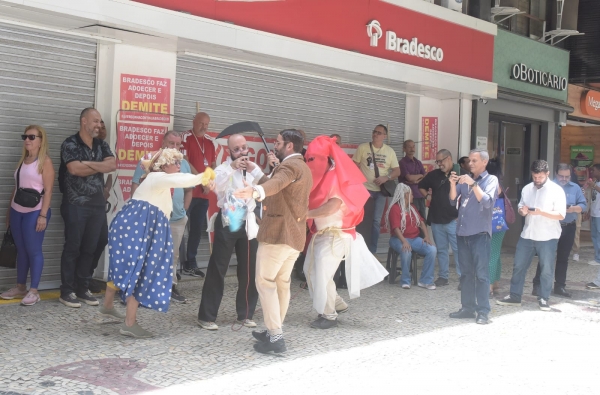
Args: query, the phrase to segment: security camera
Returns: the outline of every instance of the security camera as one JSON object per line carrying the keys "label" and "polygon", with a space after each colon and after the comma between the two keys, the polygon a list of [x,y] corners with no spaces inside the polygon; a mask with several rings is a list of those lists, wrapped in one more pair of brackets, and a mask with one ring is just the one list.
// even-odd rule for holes
{"label": "security camera", "polygon": [[477,99],[480,100],[478,101],[484,104],[484,105],[488,103],[488,100],[481,98]]}
{"label": "security camera", "polygon": [[559,126],[561,127],[565,127],[567,125],[566,122],[559,122]]}

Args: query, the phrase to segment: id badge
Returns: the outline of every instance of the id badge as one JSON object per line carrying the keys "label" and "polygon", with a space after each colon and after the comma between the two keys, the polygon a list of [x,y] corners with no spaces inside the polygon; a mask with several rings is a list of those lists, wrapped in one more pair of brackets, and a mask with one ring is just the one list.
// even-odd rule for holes
{"label": "id badge", "polygon": [[467,198],[467,200],[466,198],[462,204],[463,209],[464,208],[466,207],[468,202],[470,198]]}
{"label": "id badge", "polygon": [[374,172],[374,165],[372,162],[369,166],[370,170],[373,170]]}
{"label": "id badge", "polygon": [[209,166],[209,164],[206,158],[204,158],[204,164],[205,166]]}

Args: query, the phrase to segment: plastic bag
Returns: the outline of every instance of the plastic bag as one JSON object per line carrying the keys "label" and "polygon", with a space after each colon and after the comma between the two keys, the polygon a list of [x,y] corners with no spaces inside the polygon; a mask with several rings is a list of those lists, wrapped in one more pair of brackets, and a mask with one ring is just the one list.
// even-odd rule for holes
{"label": "plastic bag", "polygon": [[233,189],[229,189],[226,193],[226,199],[223,205],[222,212],[222,218],[223,226],[228,226],[231,232],[237,232],[242,226],[244,222],[248,210],[247,206],[244,201],[236,198],[233,194]]}

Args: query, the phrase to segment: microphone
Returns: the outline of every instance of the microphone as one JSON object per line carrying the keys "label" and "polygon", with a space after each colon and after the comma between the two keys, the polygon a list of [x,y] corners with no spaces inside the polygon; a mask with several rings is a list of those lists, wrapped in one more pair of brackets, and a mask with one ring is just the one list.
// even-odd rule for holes
{"label": "microphone", "polygon": [[243,169],[243,180],[246,181],[246,173],[247,173],[246,169]]}

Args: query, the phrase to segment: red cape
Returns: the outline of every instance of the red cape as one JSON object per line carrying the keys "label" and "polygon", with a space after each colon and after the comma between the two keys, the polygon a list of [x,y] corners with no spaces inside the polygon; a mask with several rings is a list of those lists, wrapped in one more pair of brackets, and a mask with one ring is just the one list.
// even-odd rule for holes
{"label": "red cape", "polygon": [[[348,208],[348,213],[343,220],[342,228],[353,228],[363,220],[364,206],[370,195],[364,185],[366,179],[358,167],[352,160],[335,142],[335,138],[324,136],[318,136],[308,146],[305,156],[307,164],[311,170],[313,178],[313,186],[309,198],[309,209],[314,209],[323,205],[333,196],[339,196]],[[333,166],[329,159],[333,159]],[[354,234],[354,230],[348,232]]]}

